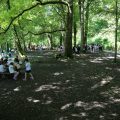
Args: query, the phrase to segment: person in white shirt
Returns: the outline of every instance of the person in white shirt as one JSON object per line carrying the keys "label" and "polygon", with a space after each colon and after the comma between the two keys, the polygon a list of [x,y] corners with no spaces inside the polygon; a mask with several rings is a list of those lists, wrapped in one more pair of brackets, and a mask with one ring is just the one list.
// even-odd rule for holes
{"label": "person in white shirt", "polygon": [[33,81],[34,78],[31,72],[31,65],[28,59],[26,57],[25,62],[25,78],[22,80],[27,80],[27,75],[29,74],[30,75],[30,79],[32,79]]}
{"label": "person in white shirt", "polygon": [[13,63],[12,61],[9,65],[9,66],[8,70],[9,68],[10,77],[13,78],[14,78],[14,76],[15,72]]}
{"label": "person in white shirt", "polygon": [[5,71],[5,67],[1,61],[0,62],[0,73],[6,72]]}

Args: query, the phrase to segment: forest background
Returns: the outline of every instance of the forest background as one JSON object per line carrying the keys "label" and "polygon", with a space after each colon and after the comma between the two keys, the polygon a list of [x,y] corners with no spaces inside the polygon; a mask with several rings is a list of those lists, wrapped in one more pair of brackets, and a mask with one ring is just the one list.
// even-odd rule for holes
{"label": "forest background", "polygon": [[120,29],[119,25],[120,21],[119,22],[120,12],[120,0],[18,0],[20,1],[14,0],[0,0],[0,43],[1,49],[6,49],[16,47],[21,54],[24,54],[27,48],[32,45],[45,45],[52,49],[58,46],[65,45],[65,56],[70,57],[72,56],[72,47],[80,44],[82,50],[85,44],[98,44],[103,45],[104,49],[111,50],[120,50]]}

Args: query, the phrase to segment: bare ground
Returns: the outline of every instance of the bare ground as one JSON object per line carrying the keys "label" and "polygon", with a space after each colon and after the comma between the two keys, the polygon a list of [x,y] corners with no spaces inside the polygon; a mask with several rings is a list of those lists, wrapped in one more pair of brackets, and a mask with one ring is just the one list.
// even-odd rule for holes
{"label": "bare ground", "polygon": [[42,53],[37,52],[28,54],[31,61],[33,70],[32,70],[35,80],[22,81],[23,75],[19,80],[15,81],[8,79],[0,80],[0,120],[119,120],[120,116],[120,60],[115,65],[111,56],[111,53],[87,54],[83,54],[77,55],[72,60],[68,59],[64,59],[56,60],[54,56],[54,52],[46,51]]}

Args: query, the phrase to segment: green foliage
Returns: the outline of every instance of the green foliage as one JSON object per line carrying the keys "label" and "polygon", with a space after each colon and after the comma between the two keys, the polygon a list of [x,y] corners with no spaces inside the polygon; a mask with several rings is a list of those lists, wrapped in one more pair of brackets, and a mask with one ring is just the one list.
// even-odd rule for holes
{"label": "green foliage", "polygon": [[[26,12],[17,18],[12,24],[9,30],[5,35],[0,35],[0,44],[4,44],[6,40],[10,43],[15,43],[12,41],[16,38],[15,37],[12,25],[15,24],[17,27],[17,31],[18,31],[21,42],[22,46],[23,44],[24,40],[27,45],[31,40],[32,43],[37,44],[47,44],[48,40],[48,38],[47,34],[34,35],[29,32],[36,33],[41,33],[45,31],[51,31],[59,29],[66,28],[66,7],[62,5],[54,5],[50,4],[48,5],[42,6],[38,6]],[[88,31],[88,40],[96,38],[94,42],[99,44],[103,44],[108,48],[112,48],[113,44],[110,44],[115,40],[112,38],[110,39],[106,36],[110,36],[108,35],[111,34],[114,36],[114,24],[115,16],[114,18],[115,8],[115,2],[112,0],[89,0],[90,3],[91,1],[90,8],[89,26]],[[24,10],[30,7],[36,3],[36,0],[20,0],[18,1],[14,0],[10,0],[11,9],[9,10],[8,10],[6,2],[6,0],[2,0],[0,4],[0,32],[7,28],[10,23],[11,19],[18,15],[20,13]],[[78,0],[74,0],[74,14],[73,16],[75,21],[77,25],[77,31],[79,32],[80,29],[79,12]],[[55,47],[59,44],[60,36],[61,32],[57,32],[55,33],[51,33],[53,38],[53,43]],[[103,36],[99,36],[99,34],[104,33],[104,31],[109,31],[111,32],[107,32],[107,34]],[[77,43],[79,42],[80,38],[80,34],[78,34],[77,39]],[[118,40],[120,43],[120,33],[118,30]],[[42,0],[42,2],[51,1],[49,0]],[[89,44],[92,41],[88,41]],[[119,9],[119,14],[120,12],[120,7]],[[111,43],[111,39],[112,39],[112,42]],[[87,2],[87,1],[88,0],[84,1]],[[105,38],[106,38],[108,39],[104,39]]]}
{"label": "green foliage", "polygon": [[89,37],[92,37],[96,35],[97,34],[98,34],[104,29],[108,28],[108,22],[106,20],[102,19],[101,20],[97,19],[95,21],[91,21],[91,24],[89,26]]}

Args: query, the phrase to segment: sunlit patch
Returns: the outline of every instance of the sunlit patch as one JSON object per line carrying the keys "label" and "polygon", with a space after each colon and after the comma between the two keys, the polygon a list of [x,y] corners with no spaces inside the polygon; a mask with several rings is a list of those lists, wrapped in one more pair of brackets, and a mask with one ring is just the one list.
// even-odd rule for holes
{"label": "sunlit patch", "polygon": [[59,87],[58,86],[48,85],[43,85],[41,86],[35,90],[35,92],[44,91],[46,91],[52,89],[59,89]]}
{"label": "sunlit patch", "polygon": [[102,119],[105,117],[102,115],[100,115],[99,118]]}
{"label": "sunlit patch", "polygon": [[64,117],[60,117],[59,120],[68,120],[66,116]]}
{"label": "sunlit patch", "polygon": [[18,92],[16,91],[20,91],[21,86],[17,87],[13,90],[15,91]]}
{"label": "sunlit patch", "polygon": [[82,63],[80,64],[84,66],[88,64]]}
{"label": "sunlit patch", "polygon": [[64,62],[68,62],[68,60],[66,59],[61,59],[60,61]]}
{"label": "sunlit patch", "polygon": [[80,55],[81,54],[77,54],[75,55],[79,57]]}
{"label": "sunlit patch", "polygon": [[61,83],[61,81],[52,83],[54,85],[60,85]]}
{"label": "sunlit patch", "polygon": [[63,72],[56,72],[52,75],[56,76],[64,74]]}
{"label": "sunlit patch", "polygon": [[36,103],[40,102],[40,100],[33,100],[34,103]]}
{"label": "sunlit patch", "polygon": [[40,100],[34,99],[32,97],[28,97],[27,100],[28,102],[32,102],[36,103],[40,102]]}
{"label": "sunlit patch", "polygon": [[114,59],[114,57],[112,56],[110,56],[106,58],[110,59]]}
{"label": "sunlit patch", "polygon": [[105,77],[107,78],[103,78],[100,85],[102,86],[108,83],[112,80],[113,80],[113,77],[109,76]]}
{"label": "sunlit patch", "polygon": [[71,81],[69,80],[64,81],[67,83]]}
{"label": "sunlit patch", "polygon": [[90,60],[90,62],[95,63],[104,63],[102,61],[94,60]]}
{"label": "sunlit patch", "polygon": [[102,79],[103,80],[93,86],[92,85],[91,89],[95,89],[99,87],[103,86],[109,83],[110,83],[110,81],[114,79],[112,78],[114,77],[108,76],[107,77]]}
{"label": "sunlit patch", "polygon": [[119,114],[115,113],[110,114],[115,117],[118,116],[118,115]]}
{"label": "sunlit patch", "polygon": [[89,110],[93,109],[94,108],[104,108],[104,106],[105,108],[104,103],[100,103],[96,101],[92,102],[91,105],[90,103],[86,109]]}
{"label": "sunlit patch", "polygon": [[71,106],[72,104],[73,103],[69,103],[61,107],[61,110],[65,110]]}
{"label": "sunlit patch", "polygon": [[120,55],[117,55],[117,57],[120,57]]}
{"label": "sunlit patch", "polygon": [[90,62],[95,63],[102,63],[103,60],[107,60],[114,59],[114,58],[115,57],[110,54],[105,57],[99,57],[92,60],[90,60]]}
{"label": "sunlit patch", "polygon": [[31,102],[32,101],[32,97],[27,98],[28,101]]}
{"label": "sunlit patch", "polygon": [[74,107],[83,107],[85,111],[86,110],[90,110],[94,108],[106,108],[104,107],[108,104],[101,102],[99,102],[95,101],[87,103],[81,101],[77,101],[79,102],[74,103]]}
{"label": "sunlit patch", "polygon": [[76,61],[76,63],[79,63],[79,61]]}
{"label": "sunlit patch", "polygon": [[35,83],[35,85],[38,85],[38,83]]}
{"label": "sunlit patch", "polygon": [[117,99],[113,97],[111,97],[109,98],[112,103],[120,103],[120,99]]}
{"label": "sunlit patch", "polygon": [[71,116],[76,117],[82,117],[78,114],[71,114]]}
{"label": "sunlit patch", "polygon": [[8,89],[6,88],[2,89],[5,91]]}
{"label": "sunlit patch", "polygon": [[71,114],[71,116],[76,117],[86,117],[88,115],[84,112],[83,112],[79,114]]}
{"label": "sunlit patch", "polygon": [[120,72],[120,68],[115,69],[119,72]]}
{"label": "sunlit patch", "polygon": [[44,103],[47,104],[51,104],[53,102],[49,100],[48,100]]}
{"label": "sunlit patch", "polygon": [[81,113],[80,113],[82,117],[84,117],[88,115],[84,112],[83,112]]}
{"label": "sunlit patch", "polygon": [[112,70],[112,68],[108,67],[104,68],[107,70]]}

